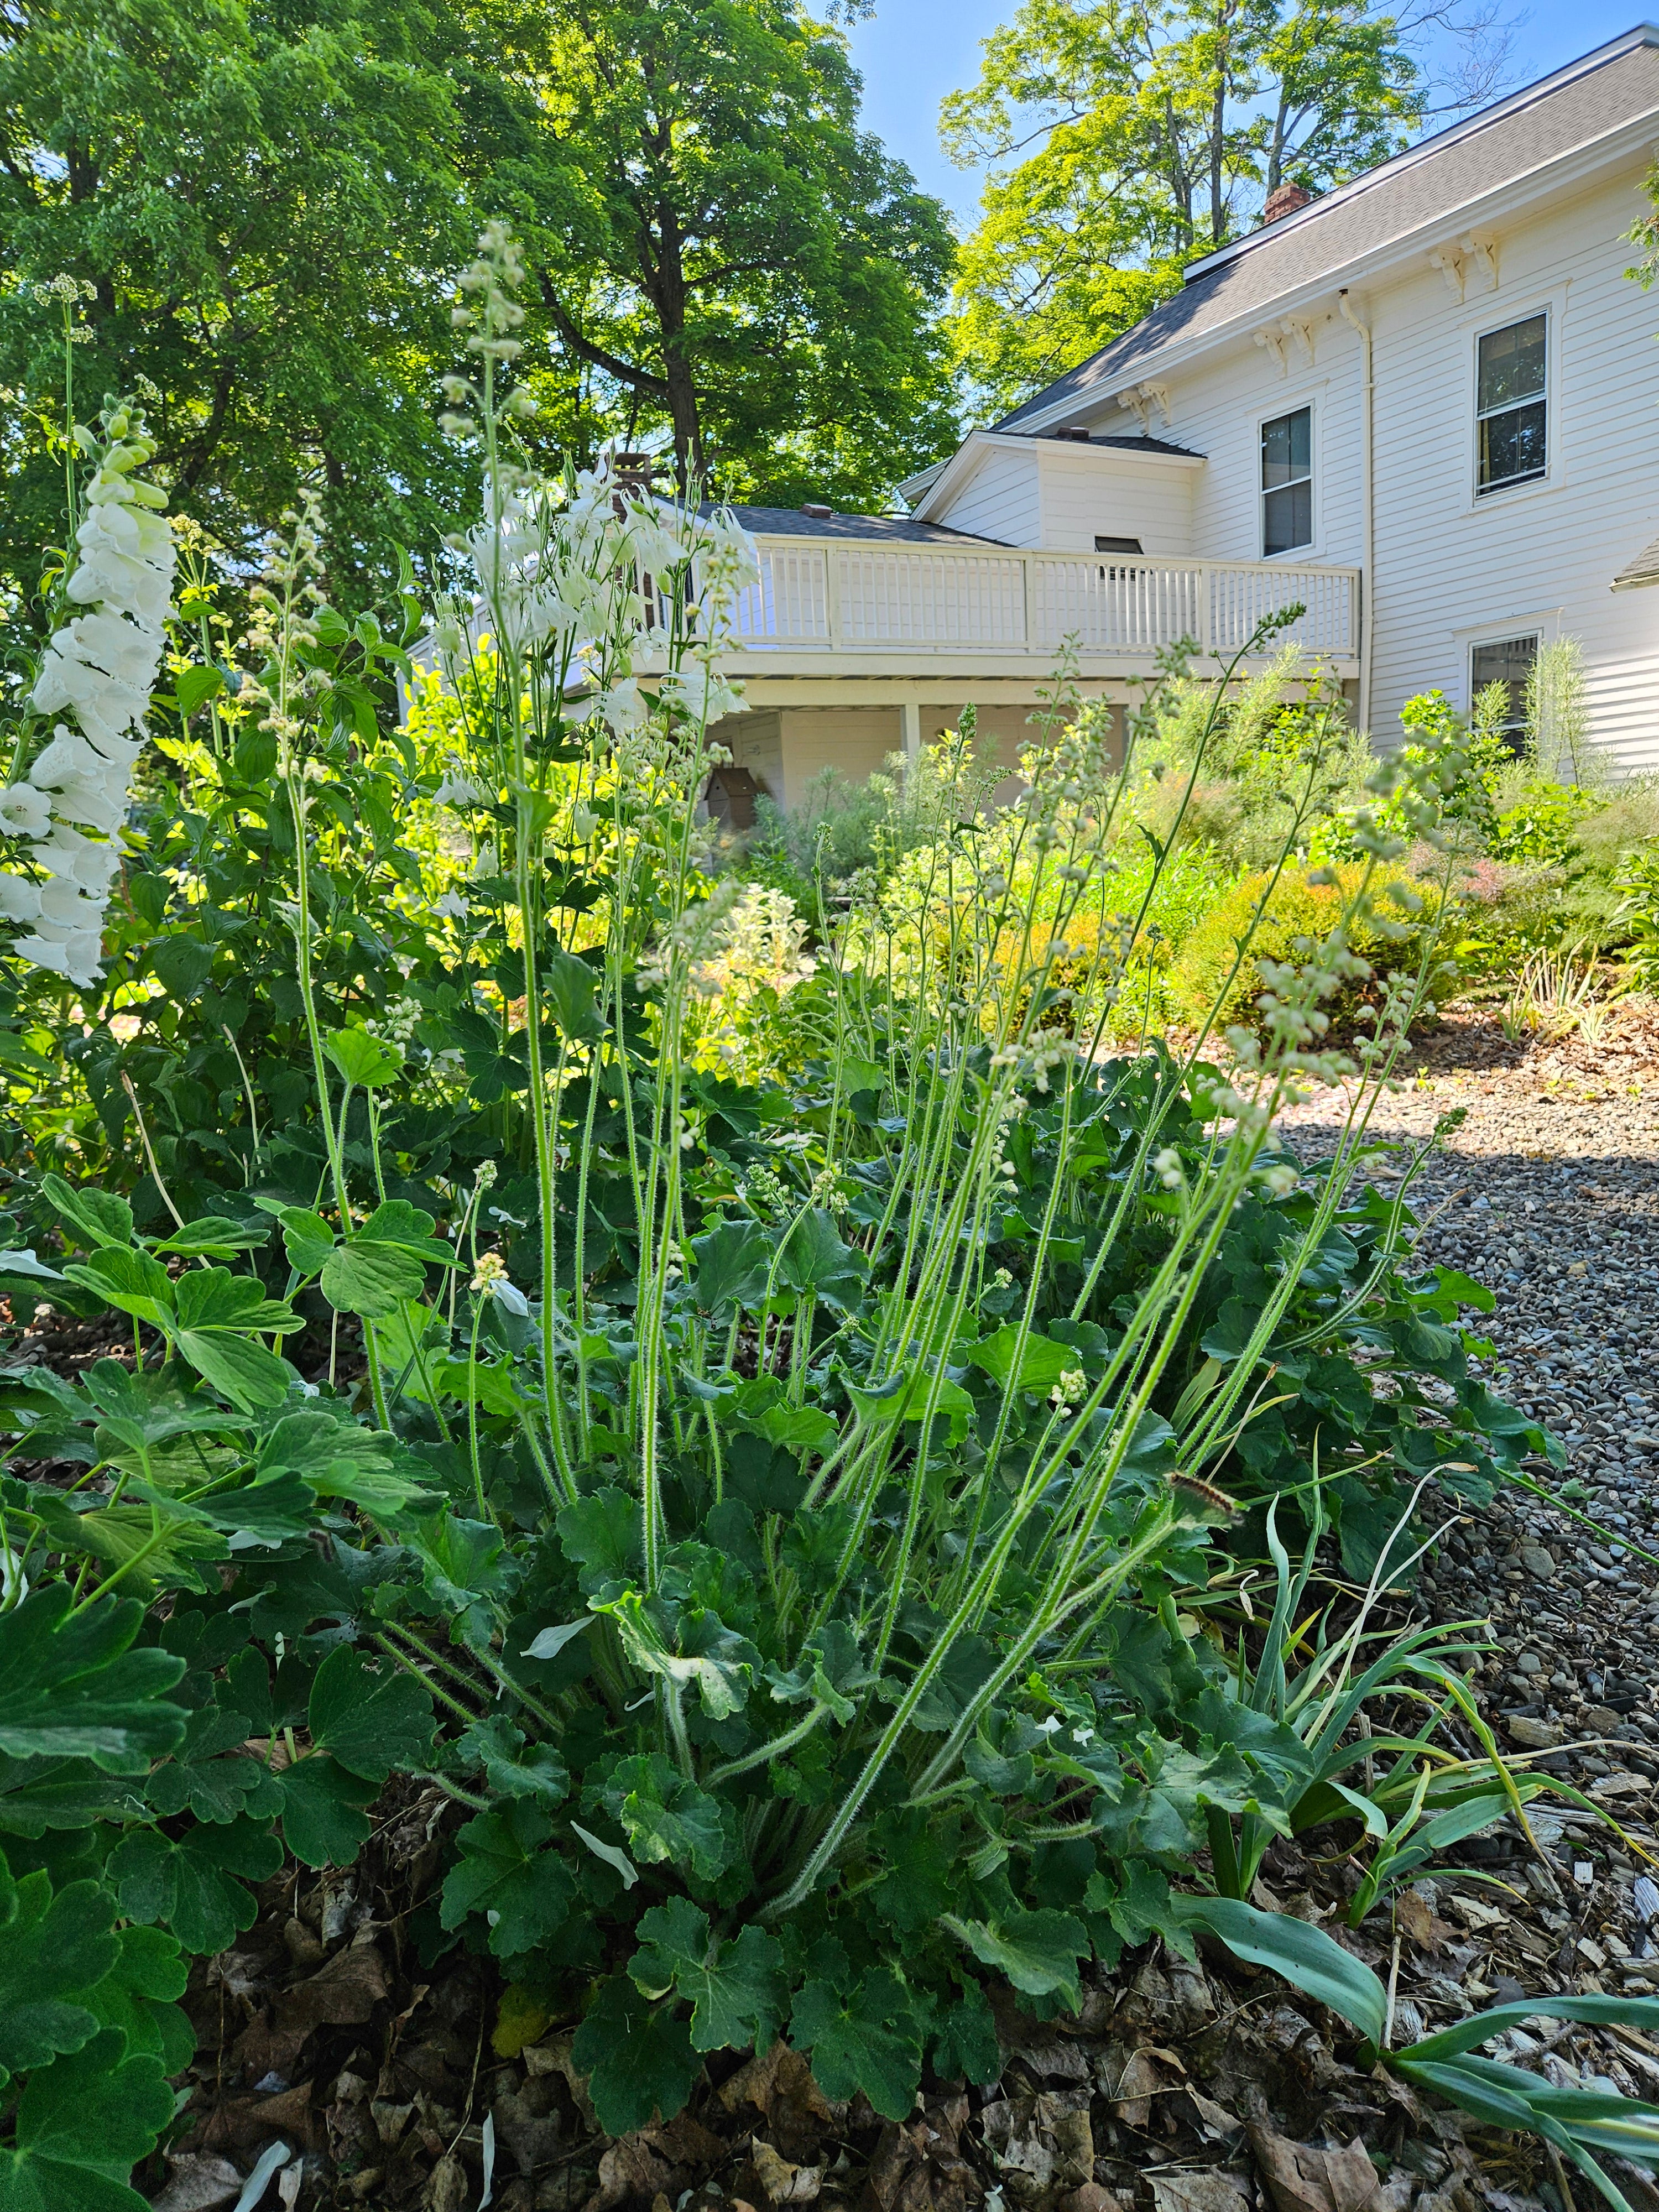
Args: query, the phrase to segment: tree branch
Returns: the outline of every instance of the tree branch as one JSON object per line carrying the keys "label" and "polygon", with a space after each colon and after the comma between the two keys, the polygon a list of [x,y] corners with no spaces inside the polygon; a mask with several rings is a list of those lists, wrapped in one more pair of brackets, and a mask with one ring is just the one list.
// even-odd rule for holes
{"label": "tree branch", "polygon": [[623,360],[586,338],[560,302],[546,275],[538,273],[538,282],[546,311],[562,341],[583,360],[632,386],[635,389],[666,404],[670,394],[665,380]]}

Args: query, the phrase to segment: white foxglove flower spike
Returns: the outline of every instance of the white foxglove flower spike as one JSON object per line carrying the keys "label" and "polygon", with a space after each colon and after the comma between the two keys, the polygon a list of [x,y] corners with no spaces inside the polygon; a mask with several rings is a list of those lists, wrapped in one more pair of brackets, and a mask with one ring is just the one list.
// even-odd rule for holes
{"label": "white foxglove flower spike", "polygon": [[122,434],[103,447],[77,426],[76,443],[100,463],[84,493],[86,517],[76,532],[78,559],[64,588],[79,613],[52,635],[41,658],[29,702],[41,714],[66,714],[19,783],[0,791],[0,830],[33,842],[27,856],[32,872],[0,868],[0,916],[35,931],[14,941],[13,956],[89,987],[98,979],[104,908],[121,859],[116,845],[82,835],[85,827],[112,838],[125,814],[149,700],[166,647],[175,551],[161,490],[134,475],[154,454],[138,410],[129,403],[105,416]]}

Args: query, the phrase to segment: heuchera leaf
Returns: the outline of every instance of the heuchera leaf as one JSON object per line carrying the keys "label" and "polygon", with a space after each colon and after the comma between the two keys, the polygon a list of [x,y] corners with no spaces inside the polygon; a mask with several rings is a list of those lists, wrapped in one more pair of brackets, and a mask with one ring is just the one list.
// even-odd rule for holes
{"label": "heuchera leaf", "polygon": [[475,1723],[455,1743],[453,1750],[458,1765],[481,1766],[491,1790],[501,1796],[532,1798],[548,1807],[559,1804],[568,1792],[569,1773],[551,1742],[538,1744],[526,1750],[524,1733],[499,1714]]}
{"label": "heuchera leaf", "polygon": [[314,1746],[331,1753],[349,1771],[374,1783],[383,1783],[392,1771],[423,1767],[428,1761],[434,1729],[432,1700],[414,1676],[387,1662],[377,1673],[354,1648],[340,1644],[327,1655],[312,1683],[307,1719]]}
{"label": "heuchera leaf", "polygon": [[637,1499],[618,1488],[609,1486],[560,1509],[556,1522],[560,1545],[568,1560],[580,1570],[579,1580],[585,1593],[599,1589],[604,1583],[625,1577],[637,1565],[641,1556],[640,1510]]}
{"label": "heuchera leaf", "polygon": [[641,1944],[629,1964],[629,1977],[647,1996],[658,1999],[672,1989],[693,2004],[690,2042],[698,2052],[725,2047],[769,2049],[787,2007],[787,1985],[781,1946],[757,1925],[745,1926],[733,1942],[713,1944],[707,1915],[684,1898],[677,1898],[643,1914],[636,1928]]}
{"label": "heuchera leaf", "polygon": [[718,1321],[727,1319],[733,1307],[757,1307],[765,1291],[769,1260],[769,1248],[763,1234],[755,1224],[744,1222],[726,1222],[691,1243],[696,1262],[695,1292],[698,1304]]}
{"label": "heuchera leaf", "polygon": [[456,1832],[459,1856],[444,1882],[441,1911],[442,1926],[455,1929],[472,1912],[483,1913],[489,1923],[489,1947],[499,1956],[511,1959],[553,1937],[563,1924],[577,1896],[575,1881],[557,1855],[544,1848],[552,1834],[552,1823],[542,1808],[522,1798],[498,1810],[478,1814]]}
{"label": "heuchera leaf", "polygon": [[62,2057],[31,2075],[17,2106],[14,2143],[0,2151],[0,2205],[14,2212],[145,2212],[144,2202],[126,2183],[132,2167],[150,2152],[173,2116],[173,2097],[158,2057],[127,2051],[119,2028],[104,2028],[76,2054]]}
{"label": "heuchera leaf", "polygon": [[393,1047],[359,1025],[332,1033],[324,1039],[324,1051],[349,1084],[364,1087],[376,1087],[393,1081],[403,1066],[402,1054]]}
{"label": "heuchera leaf", "polygon": [[631,1589],[611,1600],[592,1600],[595,1609],[614,1619],[627,1656],[643,1671],[663,1676],[684,1688],[696,1686],[703,1711],[713,1720],[725,1719],[739,1710],[747,1698],[751,1674],[760,1657],[756,1648],[705,1608],[687,1607],[678,1615],[679,1649],[671,1648],[659,1621],[659,1608]]}
{"label": "heuchera leaf", "polygon": [[876,2112],[885,2118],[902,2122],[911,2111],[921,2077],[921,2047],[904,1987],[894,1974],[884,1969],[866,1975],[851,1997],[844,1997],[823,1978],[809,1981],[797,1996],[790,2021],[789,2040],[795,2047],[810,2052],[813,2076],[826,2096],[834,2101],[848,2100],[861,2089]]}
{"label": "heuchera leaf", "polygon": [[71,1615],[71,1591],[64,1584],[51,1584],[0,1617],[0,1751],[14,1758],[87,1756],[108,1772],[136,1774],[179,1743],[189,1715],[164,1697],[185,1671],[183,1659],[155,1649],[130,1650],[143,1616],[139,1603],[110,1598]]}
{"label": "heuchera leaf", "polygon": [[580,957],[562,948],[554,948],[542,956],[542,978],[549,1010],[559,1030],[568,1038],[592,1041],[605,1035],[605,1023],[594,999],[600,977],[595,969]]}
{"label": "heuchera leaf", "polygon": [[940,2010],[936,2019],[931,2056],[933,2069],[945,2081],[962,2078],[978,2086],[995,2081],[1002,2069],[1003,2061],[991,2007],[980,1984],[971,1983],[955,2003]]}
{"label": "heuchera leaf", "polygon": [[623,2136],[650,2124],[654,2114],[669,2120],[683,2108],[702,2070],[702,2060],[691,2047],[686,2023],[662,2007],[651,2007],[626,1977],[608,1979],[573,2039],[572,2056],[575,2064],[589,2073],[589,2091],[600,2125],[612,2136]]}
{"label": "heuchera leaf", "polygon": [[1045,1337],[1027,1333],[1022,1348],[1018,1328],[1006,1323],[992,1334],[965,1348],[958,1355],[988,1373],[999,1384],[1047,1393],[1058,1383],[1062,1374],[1076,1371],[1080,1363],[1075,1348],[1054,1343]]}
{"label": "heuchera leaf", "polygon": [[865,1253],[843,1243],[831,1215],[821,1207],[809,1209],[792,1231],[781,1255],[777,1279],[781,1287],[800,1295],[810,1295],[844,1310],[859,1303],[870,1266]]}
{"label": "heuchera leaf", "polygon": [[487,1647],[497,1622],[492,1601],[511,1595],[522,1577],[522,1566],[507,1551],[499,1528],[492,1522],[471,1520],[446,1510],[419,1524],[410,1538],[410,1547],[422,1564],[422,1589],[432,1602],[430,1607],[454,1618],[465,1638],[477,1648]]}
{"label": "heuchera leaf", "polygon": [[1091,1949],[1090,1937],[1082,1923],[1069,1914],[1050,1909],[1006,1914],[997,1922],[964,1921],[946,1914],[941,1921],[985,1964],[1006,1977],[1016,1989],[1033,1996],[1060,1995],[1073,2012],[1080,2008],[1078,1960]]}
{"label": "heuchera leaf", "polygon": [[647,1863],[669,1862],[689,1866],[700,1878],[714,1881],[726,1865],[731,1849],[716,1801],[681,1774],[665,1753],[654,1753],[628,1757],[619,1760],[601,1790],[604,1804],[626,1832],[636,1856]]}

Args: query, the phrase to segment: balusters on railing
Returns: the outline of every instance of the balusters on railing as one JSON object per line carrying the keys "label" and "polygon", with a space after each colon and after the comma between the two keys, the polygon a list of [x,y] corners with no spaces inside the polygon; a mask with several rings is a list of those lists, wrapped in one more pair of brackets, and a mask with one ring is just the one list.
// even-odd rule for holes
{"label": "balusters on railing", "polygon": [[734,625],[738,649],[969,651],[1051,655],[1066,636],[1074,637],[1082,653],[1149,654],[1186,637],[1203,653],[1230,656],[1243,648],[1267,615],[1298,602],[1304,611],[1277,636],[1311,652],[1351,655],[1358,649],[1358,580],[1352,570],[1288,568],[1278,563],[1204,562],[1009,549],[994,552],[842,542],[825,545],[762,540],[760,582],[739,595]]}

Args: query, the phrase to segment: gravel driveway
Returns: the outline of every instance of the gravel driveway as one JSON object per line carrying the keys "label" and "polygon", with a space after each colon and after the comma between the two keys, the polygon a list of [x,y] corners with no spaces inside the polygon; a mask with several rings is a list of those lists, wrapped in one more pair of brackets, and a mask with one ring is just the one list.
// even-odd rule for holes
{"label": "gravel driveway", "polygon": [[[1642,1004],[1611,1016],[1598,1043],[1510,1043],[1492,1018],[1457,1013],[1415,1048],[1406,1088],[1382,1103],[1372,1127],[1378,1137],[1425,1139],[1452,1109],[1465,1114],[1413,1190],[1425,1258],[1461,1268],[1497,1292],[1497,1310],[1484,1323],[1495,1355],[1481,1369],[1496,1388],[1542,1420],[1568,1446],[1568,1468],[1533,1470],[1553,1503],[1510,1488],[1485,1513],[1461,1515],[1423,1575],[1419,1605],[1442,1620],[1487,1617],[1502,1650],[1480,1670],[1487,1717],[1516,1756],[1567,1781],[1614,1814],[1632,1841],[1659,1854],[1659,1008]],[[1561,1873],[1522,1864],[1518,1839],[1491,1838],[1493,1856],[1517,1860],[1509,1881],[1529,1876],[1533,1912],[1466,1913],[1465,1992],[1520,1982],[1528,1989],[1659,1989],[1659,1892],[1652,1865],[1589,1814],[1547,1799],[1533,1822]],[[1328,1093],[1285,1117],[1297,1149],[1316,1154],[1334,1117]]]}

